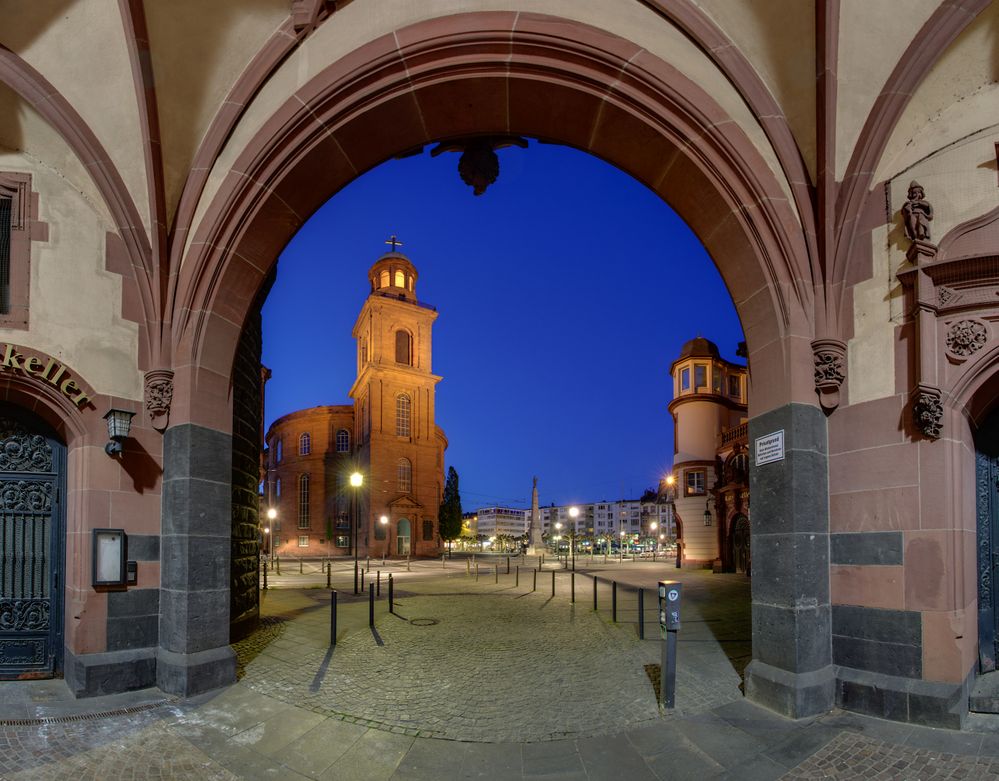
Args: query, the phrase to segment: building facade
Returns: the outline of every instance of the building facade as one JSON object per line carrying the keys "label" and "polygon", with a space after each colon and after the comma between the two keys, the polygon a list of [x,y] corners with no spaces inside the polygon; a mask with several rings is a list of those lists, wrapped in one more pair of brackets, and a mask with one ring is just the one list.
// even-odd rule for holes
{"label": "building facade", "polygon": [[[838,706],[898,719],[957,726],[967,717],[970,688],[996,668],[999,613],[992,556],[999,551],[996,429],[999,418],[999,306],[994,262],[999,252],[995,44],[999,4],[988,0],[889,2],[754,3],[525,0],[433,0],[379,3],[290,0],[119,3],[82,0],[67,4],[13,3],[0,29],[0,262],[3,412],[2,449],[34,454],[4,471],[5,487],[28,482],[51,546],[33,595],[7,588],[0,598],[45,620],[18,622],[0,676],[63,675],[79,695],[150,685],[184,696],[235,680],[231,621],[254,620],[259,434],[259,310],[280,252],[309,215],[368,168],[445,139],[451,147],[508,133],[584,149],[633,176],[667,201],[704,244],[732,296],[747,339],[749,476],[752,496],[753,658],[745,672],[746,697],[790,716],[809,716]],[[95,534],[125,534],[136,578],[113,583],[94,577]],[[393,392],[376,397],[380,374],[373,365],[353,397],[370,403],[373,438]],[[109,456],[106,413],[133,413],[131,430]],[[420,542],[429,498],[397,502]],[[426,426],[408,442],[414,460],[435,434]],[[413,409],[432,381],[413,370]],[[16,505],[4,509],[4,524],[23,524]],[[123,537],[100,537],[112,551]]]}
{"label": "building facade", "polygon": [[[350,390],[353,404],[319,407],[293,412],[274,421],[267,433],[265,500],[277,513],[270,543],[277,555],[307,556],[348,555],[356,548],[359,556],[435,556],[441,549],[437,512],[443,495],[445,435],[435,423],[435,387],[441,378],[431,373],[432,323],[437,319],[437,309],[416,299],[417,269],[406,256],[393,251],[379,258],[368,272],[370,291],[351,333],[357,344],[357,376]],[[359,488],[351,485],[350,476],[359,473],[363,482]]]}
{"label": "building facade", "polygon": [[[748,420],[746,367],[722,359],[716,345],[704,338],[698,337],[687,342],[670,368],[673,384],[673,397],[668,407],[674,426],[674,504],[679,530],[678,540],[683,566],[732,568],[730,548],[735,525],[739,525],[739,544],[744,545],[743,534],[749,530],[738,511],[743,507],[742,494],[729,480],[745,451],[745,427]],[[742,464],[746,467],[740,475],[741,487],[748,489],[748,464]]]}

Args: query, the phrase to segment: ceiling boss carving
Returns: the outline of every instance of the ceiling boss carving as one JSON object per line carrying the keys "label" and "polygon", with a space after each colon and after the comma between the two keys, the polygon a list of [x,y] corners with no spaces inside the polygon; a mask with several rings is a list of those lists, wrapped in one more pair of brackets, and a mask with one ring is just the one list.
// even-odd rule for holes
{"label": "ceiling boss carving", "polygon": [[820,339],[812,342],[814,369],[814,379],[816,391],[819,395],[820,403],[823,409],[827,411],[835,410],[839,403],[839,391],[846,374],[846,343],[833,339]]}
{"label": "ceiling boss carving", "polygon": [[153,428],[158,431],[164,431],[168,425],[170,408],[172,403],[174,371],[163,369],[149,371],[145,377],[145,406],[150,418]]}
{"label": "ceiling boss carving", "polygon": [[989,329],[987,324],[979,320],[965,319],[952,324],[947,331],[945,339],[947,351],[953,356],[962,359],[966,359],[985,346],[989,338]]}

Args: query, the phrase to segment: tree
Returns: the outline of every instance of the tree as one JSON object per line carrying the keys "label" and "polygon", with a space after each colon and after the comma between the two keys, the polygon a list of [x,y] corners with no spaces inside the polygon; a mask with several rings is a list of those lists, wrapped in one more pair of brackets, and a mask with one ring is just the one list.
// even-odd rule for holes
{"label": "tree", "polygon": [[450,543],[461,535],[462,529],[462,512],[459,488],[459,479],[458,474],[453,466],[449,467],[441,505],[439,509],[439,526],[441,538],[447,541],[450,549]]}

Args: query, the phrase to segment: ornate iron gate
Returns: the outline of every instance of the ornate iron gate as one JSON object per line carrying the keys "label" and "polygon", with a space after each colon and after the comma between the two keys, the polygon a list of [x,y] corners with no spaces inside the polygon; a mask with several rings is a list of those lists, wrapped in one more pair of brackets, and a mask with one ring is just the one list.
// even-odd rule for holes
{"label": "ornate iron gate", "polygon": [[999,604],[997,604],[996,579],[999,574],[999,410],[995,410],[976,434],[976,511],[979,629],[979,652],[981,673],[995,671],[998,652],[997,641],[999,618]]}
{"label": "ornate iron gate", "polygon": [[64,447],[39,424],[26,422],[23,416],[8,408],[0,408],[0,679],[51,677],[62,669],[62,598],[60,581],[63,557],[62,502],[65,456]]}

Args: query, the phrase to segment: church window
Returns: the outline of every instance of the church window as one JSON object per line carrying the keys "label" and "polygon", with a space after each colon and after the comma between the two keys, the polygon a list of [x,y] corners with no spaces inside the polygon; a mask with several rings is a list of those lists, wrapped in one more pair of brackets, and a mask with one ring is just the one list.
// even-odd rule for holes
{"label": "church window", "polygon": [[336,452],[341,453],[345,453],[349,452],[349,443],[350,439],[348,430],[341,429],[336,432]]}
{"label": "church window", "polygon": [[695,389],[699,389],[707,386],[707,367],[704,365],[695,365]]}
{"label": "church window", "polygon": [[397,463],[397,491],[407,493],[412,490],[412,465],[408,458],[400,458]]}
{"label": "church window", "polygon": [[302,529],[306,529],[310,527],[310,479],[308,474],[303,474],[299,477],[298,528]]}
{"label": "church window", "polygon": [[410,334],[406,331],[401,329],[396,331],[395,338],[396,363],[407,365],[412,365],[412,340]]}
{"label": "church window", "polygon": [[424,519],[423,522],[423,541],[433,541],[433,524],[432,520]]}
{"label": "church window", "polygon": [[299,455],[311,455],[311,437],[309,433],[306,432],[301,434],[299,442]]}
{"label": "church window", "polygon": [[407,275],[407,284],[408,290],[413,291],[414,282],[413,281],[413,276],[411,275]]}
{"label": "church window", "polygon": [[400,270],[396,270],[394,276],[394,287],[405,288],[405,274]]}
{"label": "church window", "polygon": [[411,437],[411,400],[409,396],[405,394],[400,394],[397,398],[396,423],[396,436]]}
{"label": "church window", "polygon": [[390,286],[390,274],[388,270],[382,270],[380,273],[380,287],[384,288]]}
{"label": "church window", "polygon": [[690,372],[689,368],[684,368],[681,373],[681,391],[686,391],[690,389]]}

